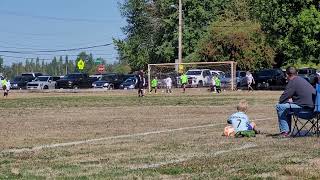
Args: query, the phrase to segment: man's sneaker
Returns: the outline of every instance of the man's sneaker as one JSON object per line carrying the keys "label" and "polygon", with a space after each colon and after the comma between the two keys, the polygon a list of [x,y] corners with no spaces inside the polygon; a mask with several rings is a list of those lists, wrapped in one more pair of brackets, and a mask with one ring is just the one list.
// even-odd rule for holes
{"label": "man's sneaker", "polygon": [[290,138],[290,134],[287,132],[283,132],[281,133],[276,136],[273,137],[276,138],[280,138],[278,139],[286,138]]}

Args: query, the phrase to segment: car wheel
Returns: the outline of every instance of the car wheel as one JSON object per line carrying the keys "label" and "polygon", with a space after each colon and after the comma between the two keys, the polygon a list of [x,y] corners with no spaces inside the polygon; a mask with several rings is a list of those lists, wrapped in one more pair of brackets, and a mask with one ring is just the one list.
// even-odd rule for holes
{"label": "car wheel", "polygon": [[79,89],[79,88],[76,84],[75,86],[74,84],[73,89]]}
{"label": "car wheel", "polygon": [[202,81],[199,81],[198,86],[199,87],[203,87],[204,85]]}
{"label": "car wheel", "polygon": [[109,85],[108,90],[113,90],[114,88],[114,86],[113,85]]}
{"label": "car wheel", "polygon": [[42,88],[44,89],[48,89],[48,86],[46,85]]}

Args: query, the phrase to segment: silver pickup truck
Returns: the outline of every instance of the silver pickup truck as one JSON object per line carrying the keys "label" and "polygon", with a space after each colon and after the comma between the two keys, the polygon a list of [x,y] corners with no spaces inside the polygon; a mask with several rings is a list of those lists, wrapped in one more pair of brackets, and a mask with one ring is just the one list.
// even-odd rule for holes
{"label": "silver pickup truck", "polygon": [[59,77],[47,76],[38,76],[36,79],[31,82],[27,83],[27,89],[31,90],[35,90],[50,89],[55,89],[56,81],[56,80],[60,79]]}

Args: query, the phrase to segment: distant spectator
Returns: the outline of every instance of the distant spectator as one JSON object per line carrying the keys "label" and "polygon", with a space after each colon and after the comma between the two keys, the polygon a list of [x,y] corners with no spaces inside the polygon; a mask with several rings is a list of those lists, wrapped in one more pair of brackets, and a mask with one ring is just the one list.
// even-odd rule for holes
{"label": "distant spectator", "polygon": [[140,70],[138,73],[138,79],[137,83],[138,87],[138,95],[139,97],[143,97],[144,95],[144,91],[145,81],[144,74],[143,70]]}
{"label": "distant spectator", "polygon": [[252,90],[253,92],[252,84],[256,84],[255,83],[254,79],[252,75],[248,70],[246,73],[246,77],[248,89],[248,91]]}
{"label": "distant spectator", "polygon": [[151,82],[151,87],[150,94],[154,89],[156,95],[157,92],[158,82],[158,81],[157,77],[155,77]]}
{"label": "distant spectator", "polygon": [[170,76],[169,76],[165,79],[166,87],[166,93],[170,93],[171,95],[172,91],[172,80]]}

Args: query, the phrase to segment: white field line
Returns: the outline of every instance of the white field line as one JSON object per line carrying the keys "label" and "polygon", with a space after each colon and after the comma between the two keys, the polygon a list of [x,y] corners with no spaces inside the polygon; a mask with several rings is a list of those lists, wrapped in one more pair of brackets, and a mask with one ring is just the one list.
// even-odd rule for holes
{"label": "white field line", "polygon": [[206,154],[202,153],[202,154],[193,155],[186,158],[179,159],[170,161],[157,163],[153,164],[148,164],[136,167],[131,168],[131,170],[141,170],[145,169],[158,168],[158,167],[167,165],[172,164],[181,163],[190,160],[194,158],[214,157],[215,157],[219,155],[231,152],[236,151],[247,149],[255,147],[259,146],[258,145],[251,143],[250,144],[246,144],[240,147],[236,148],[232,148],[228,150],[226,150],[218,151]]}
{"label": "white field line", "polygon": [[[210,124],[198,126],[187,127],[172,129],[167,129],[158,131],[154,131],[141,133],[132,134],[115,136],[100,138],[86,140],[69,142],[65,143],[50,144],[46,145],[41,145],[30,148],[12,149],[4,150],[0,152],[0,154],[7,153],[18,153],[27,152],[38,151],[47,148],[51,148],[62,147],[78,145],[83,144],[87,144],[100,141],[103,141],[115,139],[128,138],[151,135],[165,133],[180,131],[186,130],[197,129],[202,128],[213,127],[226,124],[227,123],[219,123],[215,124]],[[256,119],[252,121],[262,121],[267,120],[274,119],[274,116],[269,118]]]}

